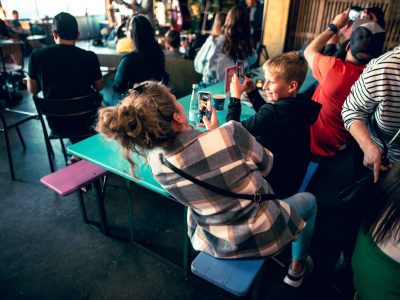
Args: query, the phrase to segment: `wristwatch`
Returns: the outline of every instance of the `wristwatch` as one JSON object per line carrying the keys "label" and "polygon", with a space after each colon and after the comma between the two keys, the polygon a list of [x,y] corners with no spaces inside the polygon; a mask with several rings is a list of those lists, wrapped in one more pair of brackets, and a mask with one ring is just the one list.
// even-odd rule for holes
{"label": "wristwatch", "polygon": [[240,99],[239,99],[232,97],[230,99],[230,104],[236,104],[240,103]]}
{"label": "wristwatch", "polygon": [[328,26],[328,29],[332,31],[333,33],[337,33],[338,32],[338,28],[337,27],[334,23],[330,23]]}

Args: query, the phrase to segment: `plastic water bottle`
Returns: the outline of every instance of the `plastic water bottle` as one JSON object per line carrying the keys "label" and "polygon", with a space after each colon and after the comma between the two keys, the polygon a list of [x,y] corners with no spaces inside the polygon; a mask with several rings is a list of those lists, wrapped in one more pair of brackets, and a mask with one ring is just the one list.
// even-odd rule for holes
{"label": "plastic water bottle", "polygon": [[197,95],[198,91],[198,84],[193,84],[192,87],[192,93],[190,102],[189,115],[189,123],[193,125],[197,125],[199,122],[199,107]]}

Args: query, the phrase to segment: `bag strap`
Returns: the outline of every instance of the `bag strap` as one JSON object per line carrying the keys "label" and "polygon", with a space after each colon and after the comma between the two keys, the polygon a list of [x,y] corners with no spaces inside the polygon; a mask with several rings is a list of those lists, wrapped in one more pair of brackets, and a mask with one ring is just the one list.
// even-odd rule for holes
{"label": "bag strap", "polygon": [[223,195],[229,197],[243,199],[250,200],[256,203],[259,203],[263,201],[271,200],[275,200],[277,199],[276,195],[272,194],[257,194],[257,193],[253,195],[249,194],[240,194],[229,191],[215,186],[202,181],[194,177],[178,168],[167,160],[164,155],[160,153],[160,158],[161,162],[173,171],[182,177],[198,185],[215,193]]}

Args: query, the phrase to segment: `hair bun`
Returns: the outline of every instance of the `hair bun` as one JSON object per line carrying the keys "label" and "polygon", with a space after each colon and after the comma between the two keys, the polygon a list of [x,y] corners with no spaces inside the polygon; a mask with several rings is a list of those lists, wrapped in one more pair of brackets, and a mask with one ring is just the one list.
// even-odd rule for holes
{"label": "hair bun", "polygon": [[[96,127],[96,131],[97,131],[108,138],[115,139],[122,135],[127,134],[137,127],[135,122],[136,112],[134,108],[122,105],[118,106],[110,107],[103,108],[99,110],[99,120]],[[132,124],[134,124],[134,128],[132,128]]]}

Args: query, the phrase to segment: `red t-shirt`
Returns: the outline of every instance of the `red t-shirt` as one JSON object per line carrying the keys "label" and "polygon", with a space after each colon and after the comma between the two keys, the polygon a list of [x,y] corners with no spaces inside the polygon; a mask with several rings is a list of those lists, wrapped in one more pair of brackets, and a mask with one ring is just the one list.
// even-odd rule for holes
{"label": "red t-shirt", "polygon": [[317,54],[314,59],[313,66],[313,75],[319,84],[312,98],[315,101],[323,105],[317,120],[310,128],[311,136],[311,152],[315,155],[325,157],[333,156],[339,147],[343,145],[349,137],[349,133],[345,130],[341,114],[342,106],[350,91],[351,87],[361,74],[366,65],[359,65],[349,62],[344,62],[340,59],[334,57]]}

